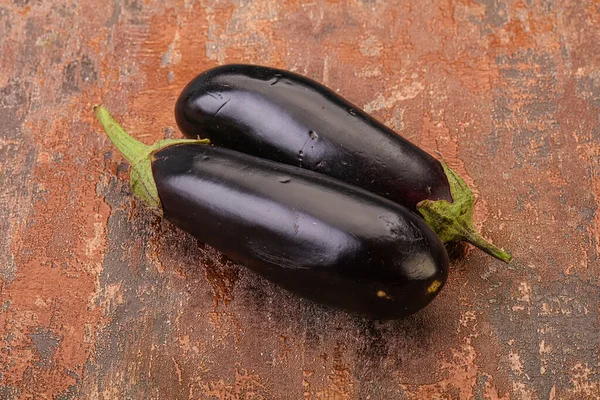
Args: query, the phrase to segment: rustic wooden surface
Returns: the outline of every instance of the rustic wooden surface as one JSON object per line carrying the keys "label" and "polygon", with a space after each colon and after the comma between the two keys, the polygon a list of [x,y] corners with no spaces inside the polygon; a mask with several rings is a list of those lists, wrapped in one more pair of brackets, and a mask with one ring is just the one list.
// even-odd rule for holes
{"label": "rustic wooden surface", "polygon": [[[394,4],[383,0],[348,1],[152,0],[0,0],[0,398],[111,399],[442,399],[600,399],[600,2],[596,0],[408,0]],[[149,143],[166,136],[179,137],[172,109],[179,91],[196,73],[226,62],[251,62],[292,69],[325,83],[429,151],[438,150],[469,181],[478,196],[476,219],[487,237],[512,251],[516,261],[509,267],[471,249],[453,263],[449,282],[437,300],[422,312],[401,322],[370,322],[313,305],[284,292],[161,221],[133,202],[128,186],[127,168],[92,117],[91,106],[102,101],[133,134]]]}

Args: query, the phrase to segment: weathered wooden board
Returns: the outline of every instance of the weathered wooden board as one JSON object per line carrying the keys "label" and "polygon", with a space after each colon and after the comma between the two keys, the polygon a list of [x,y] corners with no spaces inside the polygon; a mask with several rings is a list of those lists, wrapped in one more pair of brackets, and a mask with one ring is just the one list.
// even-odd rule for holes
{"label": "weathered wooden board", "polygon": [[[328,1],[84,0],[0,0],[0,398],[291,399],[600,399],[600,3],[596,0],[484,0]],[[369,322],[313,305],[267,283],[137,206],[128,189],[127,168],[93,119],[91,106],[102,101],[133,134],[148,143],[166,136],[178,137],[172,109],[179,91],[196,73],[226,62],[252,62],[296,70],[326,84],[429,151],[439,150],[478,194],[476,218],[486,236],[512,251],[516,263],[507,267],[480,252],[467,250],[453,265],[448,285],[432,306],[405,321]]]}

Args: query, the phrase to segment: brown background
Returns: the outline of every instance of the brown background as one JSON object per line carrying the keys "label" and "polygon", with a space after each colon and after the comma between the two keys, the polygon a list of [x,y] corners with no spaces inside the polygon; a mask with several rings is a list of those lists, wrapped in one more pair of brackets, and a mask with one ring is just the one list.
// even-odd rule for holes
{"label": "brown background", "polygon": [[[360,399],[590,399],[600,398],[600,2],[596,0],[484,0],[387,2],[383,0],[328,1],[84,0],[0,0],[0,399],[37,398]],[[149,143],[166,136],[179,137],[173,117],[173,104],[182,87],[198,73],[217,64],[244,61],[292,69],[325,83],[430,152],[438,149],[472,186],[478,197],[476,220],[485,235],[499,245],[510,249],[516,260],[510,267],[472,250],[453,263],[448,285],[432,305],[405,321],[371,322],[324,309],[290,295],[222,257],[136,205],[129,192],[127,168],[92,117],[91,106],[102,101],[134,135]]]}

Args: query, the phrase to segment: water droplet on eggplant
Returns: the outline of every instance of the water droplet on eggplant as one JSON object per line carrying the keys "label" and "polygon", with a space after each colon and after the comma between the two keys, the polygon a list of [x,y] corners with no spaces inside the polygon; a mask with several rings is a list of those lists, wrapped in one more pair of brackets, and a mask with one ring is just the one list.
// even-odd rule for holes
{"label": "water droplet on eggplant", "polygon": [[276,84],[281,80],[282,76],[281,74],[275,74],[273,79],[271,80],[270,85],[272,86]]}

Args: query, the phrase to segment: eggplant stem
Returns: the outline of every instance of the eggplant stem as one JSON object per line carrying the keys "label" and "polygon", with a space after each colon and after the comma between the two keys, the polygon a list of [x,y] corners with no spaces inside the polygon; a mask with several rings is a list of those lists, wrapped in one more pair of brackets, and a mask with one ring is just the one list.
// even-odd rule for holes
{"label": "eggplant stem", "polygon": [[154,153],[169,146],[181,144],[210,144],[209,140],[205,139],[200,140],[186,139],[167,139],[161,140],[150,146],[146,145],[129,135],[104,106],[100,105],[93,108],[95,114],[111,141],[131,166],[130,179],[130,184],[135,195],[142,200],[151,208],[162,214],[162,208],[158,192],[152,173],[152,168],[151,164]]}
{"label": "eggplant stem", "polygon": [[104,106],[100,105],[101,106],[94,106],[94,111],[97,118],[103,126],[107,135],[124,158],[132,165],[136,164],[142,158],[146,155],[150,147],[141,142],[129,135]]}
{"label": "eggplant stem", "polygon": [[511,255],[502,249],[499,248],[483,238],[478,232],[474,230],[475,231],[466,232],[463,240],[475,246],[490,255],[506,263],[510,264],[513,259]]}
{"label": "eggplant stem", "polygon": [[509,263],[513,260],[510,254],[494,245],[482,237],[475,227],[473,221],[473,216],[475,199],[472,192],[464,180],[441,159],[441,164],[448,179],[453,201],[441,200],[424,200],[417,204],[417,209],[431,228],[435,231],[443,242],[465,241],[477,247],[488,254],[504,262]]}

